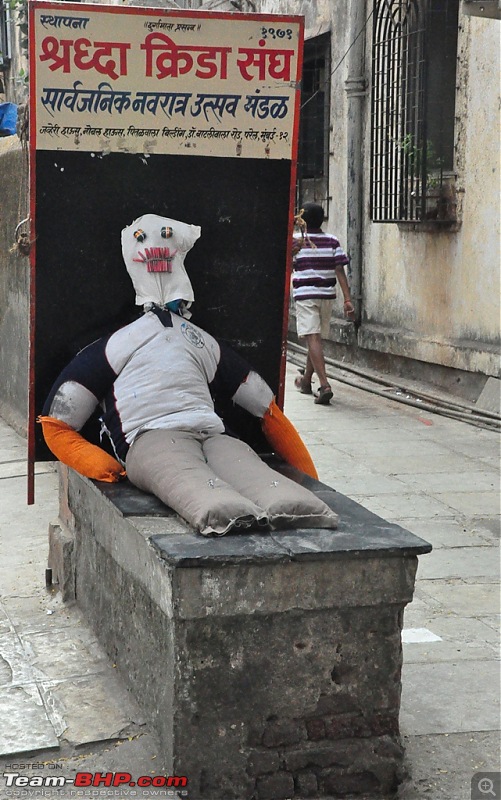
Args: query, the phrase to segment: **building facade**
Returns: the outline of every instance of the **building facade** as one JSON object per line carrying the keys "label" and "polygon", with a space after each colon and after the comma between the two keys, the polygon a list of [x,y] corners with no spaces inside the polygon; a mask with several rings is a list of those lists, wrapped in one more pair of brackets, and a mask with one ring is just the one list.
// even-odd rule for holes
{"label": "building facade", "polygon": [[[500,246],[499,54],[500,19],[499,0],[246,0],[133,0],[138,5],[253,13],[301,14],[306,18],[297,204],[313,199],[325,205],[328,229],[336,234],[350,255],[350,279],[358,316],[355,326],[342,318],[342,302],[335,306],[327,348],[331,356],[441,384],[474,401],[488,379],[499,380],[500,308]],[[22,349],[23,366],[14,370],[8,399],[0,395],[0,407],[17,410],[25,408],[27,337],[27,259],[11,252],[16,226],[26,214],[27,164],[17,137],[0,138],[0,186],[3,199],[0,236],[4,242],[0,287],[0,305],[10,310],[1,316],[0,332],[5,343],[0,360],[7,371]],[[27,100],[25,4],[0,0],[0,100],[23,105]],[[294,337],[293,314],[290,329]]]}
{"label": "building facade", "polygon": [[450,0],[353,0],[343,3],[332,0],[242,0],[238,3],[209,0],[203,7],[216,9],[304,14],[306,34],[302,91],[302,116],[298,170],[298,205],[310,199],[323,203],[328,213],[327,227],[337,234],[350,253],[352,290],[358,305],[358,323],[354,329],[342,320],[340,303],[331,324],[332,353],[413,374],[437,375],[437,382],[468,383],[499,375],[500,265],[499,164],[499,3]]}

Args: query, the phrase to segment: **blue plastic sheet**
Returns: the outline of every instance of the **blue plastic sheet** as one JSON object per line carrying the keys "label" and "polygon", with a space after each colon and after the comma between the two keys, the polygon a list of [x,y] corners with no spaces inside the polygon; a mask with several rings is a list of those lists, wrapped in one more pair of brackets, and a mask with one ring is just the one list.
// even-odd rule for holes
{"label": "blue plastic sheet", "polygon": [[0,103],[0,136],[16,135],[16,126],[18,113],[18,109],[17,105],[9,102]]}

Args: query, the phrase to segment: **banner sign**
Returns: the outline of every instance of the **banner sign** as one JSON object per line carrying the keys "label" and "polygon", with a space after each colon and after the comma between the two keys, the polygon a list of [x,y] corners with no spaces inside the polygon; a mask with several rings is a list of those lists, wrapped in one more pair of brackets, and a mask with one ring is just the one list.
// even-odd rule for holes
{"label": "banner sign", "polygon": [[36,149],[157,154],[176,154],[250,158],[291,159],[299,95],[300,45],[302,38],[302,19],[295,17],[229,14],[73,3],[45,2],[32,2],[31,58],[32,90],[35,94],[36,130]]}
{"label": "banner sign", "polygon": [[[52,459],[36,420],[58,374],[84,346],[130,322],[141,314],[121,254],[121,229],[147,212],[200,225],[203,233],[185,264],[194,290],[193,322],[228,344],[249,361],[274,390],[280,405],[283,395],[297,151],[304,20],[299,16],[156,8],[46,0],[29,0],[30,154],[30,383],[28,437],[28,497],[34,499],[34,461]],[[231,428],[260,453],[268,451],[258,422],[244,413],[236,414],[233,405],[223,411]],[[89,441],[101,445],[98,411],[83,433]]]}

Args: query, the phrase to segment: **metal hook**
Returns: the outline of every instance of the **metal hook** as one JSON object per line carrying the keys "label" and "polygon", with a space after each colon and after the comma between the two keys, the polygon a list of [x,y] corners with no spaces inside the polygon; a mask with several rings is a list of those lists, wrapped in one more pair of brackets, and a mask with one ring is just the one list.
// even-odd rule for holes
{"label": "metal hook", "polygon": [[21,226],[29,222],[30,218],[29,215],[28,217],[19,222],[15,230],[15,238],[17,242],[18,240],[18,232]]}

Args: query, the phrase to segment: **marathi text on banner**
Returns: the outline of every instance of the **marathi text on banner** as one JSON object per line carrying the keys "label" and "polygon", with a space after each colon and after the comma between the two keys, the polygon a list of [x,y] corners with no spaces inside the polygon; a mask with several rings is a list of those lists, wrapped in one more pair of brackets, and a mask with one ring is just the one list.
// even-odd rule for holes
{"label": "marathi text on banner", "polygon": [[255,19],[190,12],[182,13],[129,7],[120,9],[86,4],[84,16],[69,3],[67,13],[62,13],[60,4],[35,0],[34,16],[36,91],[36,136],[38,149],[100,149],[139,152],[147,146],[149,151],[260,158],[291,158],[297,99],[300,37],[303,30],[296,17],[276,18],[257,14]]}

